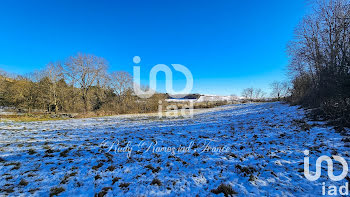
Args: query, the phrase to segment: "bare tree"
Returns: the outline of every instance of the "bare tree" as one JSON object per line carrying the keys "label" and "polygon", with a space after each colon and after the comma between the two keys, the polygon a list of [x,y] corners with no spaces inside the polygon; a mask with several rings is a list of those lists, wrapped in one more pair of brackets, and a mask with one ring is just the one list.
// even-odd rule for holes
{"label": "bare tree", "polygon": [[324,100],[333,95],[344,95],[343,100],[350,96],[343,93],[349,92],[346,87],[350,87],[347,84],[350,68],[349,64],[350,54],[350,1],[346,0],[323,0],[317,1],[314,5],[314,11],[303,19],[296,29],[295,34],[295,39],[289,43],[288,48],[289,55],[291,59],[289,67],[289,71],[293,78],[293,96],[298,97],[298,100],[307,100],[309,105],[318,105]]}
{"label": "bare tree", "polygon": [[132,88],[132,76],[128,72],[122,71],[118,71],[110,74],[110,81],[111,87],[116,95],[119,97],[120,101],[122,100],[122,96],[126,93],[126,91]]}
{"label": "bare tree", "polygon": [[230,97],[230,101],[236,101],[240,98],[235,94],[231,94]]}
{"label": "bare tree", "polygon": [[255,100],[256,99],[263,99],[265,97],[266,93],[259,88],[253,90],[255,91],[253,92]]}
{"label": "bare tree", "polygon": [[6,87],[7,74],[4,71],[0,70],[0,105],[3,105],[5,101]]}
{"label": "bare tree", "polygon": [[272,93],[271,91],[271,96],[278,99],[279,101],[280,99],[281,98],[283,89],[282,84],[281,82],[276,81],[271,84]]}
{"label": "bare tree", "polygon": [[287,97],[289,93],[289,86],[288,82],[284,82],[274,81],[271,85],[272,93],[271,91],[271,96],[278,99],[279,101],[282,98]]}
{"label": "bare tree", "polygon": [[254,89],[252,88],[247,88],[243,90],[241,95],[243,95],[241,96],[247,99],[252,100],[253,98]]}
{"label": "bare tree", "polygon": [[[45,71],[44,69],[45,76],[49,79],[49,83],[50,99],[52,103],[49,104],[52,104],[54,106],[54,110],[57,115],[58,109],[58,88],[57,86],[59,81],[64,78],[63,72],[63,68],[61,63],[59,62],[52,62],[47,65]],[[49,110],[51,110],[51,106],[49,106]]]}
{"label": "bare tree", "polygon": [[107,63],[105,59],[97,56],[78,53],[76,56],[68,58],[67,62],[66,60],[67,73],[70,78],[71,82],[76,86],[80,88],[81,92],[82,99],[84,103],[84,110],[86,114],[89,108],[89,92],[92,86],[97,85],[99,78],[103,78],[106,74],[107,67]]}

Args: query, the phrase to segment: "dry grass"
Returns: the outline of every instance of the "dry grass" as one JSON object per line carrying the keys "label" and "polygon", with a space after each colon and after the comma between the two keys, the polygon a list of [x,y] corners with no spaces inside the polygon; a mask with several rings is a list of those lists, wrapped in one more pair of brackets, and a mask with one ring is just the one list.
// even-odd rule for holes
{"label": "dry grass", "polygon": [[232,196],[238,193],[234,191],[230,185],[226,184],[220,184],[217,189],[212,189],[211,192],[215,194],[218,194],[223,193],[225,197]]}
{"label": "dry grass", "polygon": [[122,183],[118,186],[121,188],[128,188],[130,184],[131,183]]}
{"label": "dry grass", "polygon": [[[69,117],[61,116],[63,114],[54,115],[43,113],[29,113],[27,114],[20,114],[4,115],[0,115],[0,121],[6,121],[25,122],[48,121],[63,120],[70,119]],[[129,111],[131,112],[118,113],[105,111],[99,111],[83,113],[79,113],[70,114],[72,118],[79,119],[83,118],[104,117],[118,115],[142,115],[157,116],[159,115],[157,110],[154,111],[146,112]],[[189,106],[189,103],[178,103],[174,102],[170,103],[164,102],[163,110],[169,105],[176,105],[179,110],[162,111],[162,116],[173,116],[175,117],[182,116],[181,109],[185,106]],[[230,104],[232,103],[221,101],[217,101],[215,102],[206,102],[194,103],[193,108],[196,109],[200,109],[213,108],[224,105]]]}
{"label": "dry grass", "polygon": [[28,185],[28,181],[27,181],[24,179],[22,179],[19,184],[21,186],[27,186]]}
{"label": "dry grass", "polygon": [[51,117],[48,115],[38,115],[28,114],[26,115],[0,115],[0,119],[18,122],[30,122],[41,121],[45,121],[62,120],[66,119],[68,118]]}
{"label": "dry grass", "polygon": [[161,186],[162,184],[160,180],[156,178],[152,180],[151,185],[156,185]]}
{"label": "dry grass", "polygon": [[111,187],[104,187],[100,192],[94,195],[96,197],[103,197],[109,192],[107,191],[114,189]]}
{"label": "dry grass", "polygon": [[61,187],[53,187],[52,189],[51,187],[50,193],[50,197],[56,196],[65,191],[65,189]]}

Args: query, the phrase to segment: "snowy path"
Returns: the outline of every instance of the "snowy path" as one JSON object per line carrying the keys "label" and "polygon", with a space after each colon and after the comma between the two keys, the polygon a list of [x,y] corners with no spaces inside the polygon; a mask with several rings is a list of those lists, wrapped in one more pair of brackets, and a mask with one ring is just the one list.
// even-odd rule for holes
{"label": "snowy path", "polygon": [[[198,114],[191,119],[159,120],[155,117],[139,116],[124,116],[44,122],[18,123],[0,122],[0,196],[17,196],[21,195],[48,196],[56,193],[60,196],[92,196],[98,193],[102,196],[169,196],[224,196],[215,194],[210,191],[217,188],[221,183],[230,184],[238,196],[297,196],[306,195],[321,196],[322,182],[338,185],[344,184],[344,181],[333,183],[329,180],[323,168],[321,178],[314,182],[308,181],[303,174],[304,149],[310,150],[311,171],[315,171],[315,160],[322,155],[338,155],[343,157],[349,162],[350,155],[349,148],[344,146],[341,135],[321,122],[304,122],[304,111],[296,107],[278,103],[266,103],[264,104],[249,104],[229,106],[222,110]],[[119,142],[119,146],[115,143],[112,150],[106,153],[113,142]],[[335,174],[341,169],[341,165],[335,165]],[[217,149],[205,150],[206,145]]]}

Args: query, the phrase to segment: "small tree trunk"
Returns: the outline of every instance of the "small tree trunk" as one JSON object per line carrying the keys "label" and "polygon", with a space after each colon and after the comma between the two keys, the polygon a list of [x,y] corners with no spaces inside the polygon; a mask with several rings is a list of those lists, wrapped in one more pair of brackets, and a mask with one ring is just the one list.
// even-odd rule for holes
{"label": "small tree trunk", "polygon": [[83,98],[84,106],[84,113],[87,113],[88,110],[87,99],[85,95],[83,95],[82,100]]}
{"label": "small tree trunk", "polygon": [[55,110],[55,114],[57,114],[58,110],[57,101],[56,95],[54,99]]}

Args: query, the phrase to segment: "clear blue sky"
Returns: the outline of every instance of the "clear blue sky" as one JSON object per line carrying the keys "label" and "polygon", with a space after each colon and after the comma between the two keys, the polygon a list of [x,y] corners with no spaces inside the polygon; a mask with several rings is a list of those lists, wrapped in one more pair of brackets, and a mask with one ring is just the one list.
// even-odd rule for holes
{"label": "clear blue sky", "polygon": [[[141,67],[143,82],[147,82],[148,72],[154,65],[162,63],[169,65],[175,63],[184,65],[190,69],[194,78],[194,87],[192,92],[196,93],[226,95],[233,94],[240,94],[242,89],[249,87],[261,88],[268,92],[270,83],[275,80],[283,80],[287,78],[285,74],[288,61],[285,51],[287,42],[293,37],[293,30],[307,10],[305,0],[255,0],[251,1],[227,0],[208,1],[204,0],[192,1],[187,0],[107,1],[75,1],[59,0],[31,1],[5,0],[0,2],[0,69],[10,72],[22,74],[43,68],[49,61],[62,60],[79,52],[94,54],[106,58],[110,65],[109,71],[124,70],[132,73],[133,63],[132,59],[135,55],[142,57]],[[184,84],[184,77],[176,74],[175,90],[181,89]],[[159,87],[163,82],[164,76],[160,76]]]}

